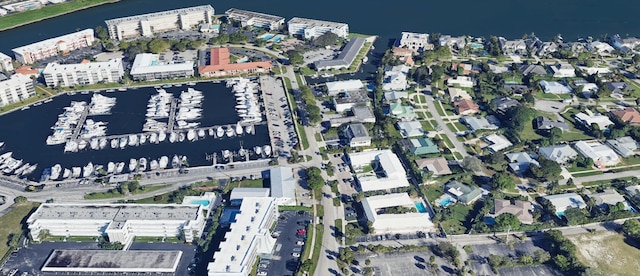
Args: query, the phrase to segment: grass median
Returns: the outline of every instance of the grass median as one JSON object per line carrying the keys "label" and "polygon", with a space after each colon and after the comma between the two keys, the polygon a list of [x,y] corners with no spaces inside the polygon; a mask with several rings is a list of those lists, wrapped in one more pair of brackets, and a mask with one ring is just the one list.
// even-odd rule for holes
{"label": "grass median", "polygon": [[[23,227],[22,222],[32,211],[35,208],[39,205],[39,203],[33,202],[24,202],[12,205],[12,210],[6,214],[0,217],[0,258],[4,259],[11,248],[10,245],[10,236],[15,235],[19,235],[23,234]],[[0,263],[4,263],[1,260]]]}

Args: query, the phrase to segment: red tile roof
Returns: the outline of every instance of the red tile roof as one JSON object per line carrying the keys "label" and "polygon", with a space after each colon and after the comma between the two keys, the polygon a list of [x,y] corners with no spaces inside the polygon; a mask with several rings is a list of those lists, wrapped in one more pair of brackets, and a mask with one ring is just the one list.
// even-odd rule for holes
{"label": "red tile roof", "polygon": [[632,125],[640,125],[640,111],[639,113],[636,109],[629,107],[622,110],[617,110],[611,111],[611,115],[612,114],[618,117],[624,122],[628,123]]}
{"label": "red tile roof", "polygon": [[231,73],[243,71],[250,71],[254,69],[258,69],[262,68],[267,69],[272,69],[272,63],[267,61],[257,62],[235,63],[230,63],[230,54],[228,48],[212,48],[210,58],[210,64],[205,66],[200,66],[198,70],[200,74],[205,74],[210,73],[215,74],[215,72],[223,71],[227,71]]}
{"label": "red tile roof", "polygon": [[479,112],[479,106],[472,101],[467,99],[462,99],[455,102],[454,101],[454,106],[458,109],[458,114],[462,114],[467,113],[470,111],[473,111],[473,113]]}

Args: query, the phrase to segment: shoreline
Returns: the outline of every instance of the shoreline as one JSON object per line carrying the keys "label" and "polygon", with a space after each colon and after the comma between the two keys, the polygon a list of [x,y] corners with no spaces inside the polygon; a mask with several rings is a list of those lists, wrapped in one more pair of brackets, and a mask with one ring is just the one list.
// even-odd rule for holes
{"label": "shoreline", "polygon": [[[79,11],[106,4],[110,4],[119,2],[122,0],[108,0],[103,2],[97,3],[90,5],[84,6],[64,12],[50,15],[48,16],[42,17],[22,23],[3,28],[0,28],[0,32],[16,28],[34,23],[64,15]],[[37,11],[37,9],[35,10],[31,10],[33,11]],[[14,14],[17,15],[21,13],[19,13]],[[61,3],[60,5],[64,4],[65,3]],[[24,12],[28,12],[30,11],[26,11]],[[45,8],[47,7],[42,7]],[[10,16],[12,15],[7,15]]]}

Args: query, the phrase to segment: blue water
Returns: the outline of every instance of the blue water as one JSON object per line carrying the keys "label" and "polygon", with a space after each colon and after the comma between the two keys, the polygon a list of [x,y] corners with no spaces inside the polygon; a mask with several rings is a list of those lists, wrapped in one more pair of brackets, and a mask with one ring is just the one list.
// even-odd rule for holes
{"label": "blue water", "polygon": [[277,36],[273,38],[272,41],[275,42],[280,42],[282,38],[281,36]]}
{"label": "blue water", "polygon": [[452,198],[448,197],[445,198],[439,202],[440,206],[445,207],[446,207],[450,204],[454,202]]}
{"label": "blue water", "polygon": [[421,202],[414,202],[414,204],[416,208],[419,213],[426,213],[427,211],[427,210],[423,203]]}
{"label": "blue water", "polygon": [[263,38],[261,39],[268,40],[274,37],[276,35],[272,34],[266,34],[262,37]]}
{"label": "blue water", "polygon": [[205,206],[209,206],[210,202],[209,200],[193,200],[192,199],[191,204],[197,204],[207,207]]}
{"label": "blue water", "polygon": [[485,217],[484,220],[485,224],[490,225],[494,225],[495,223],[495,219],[492,217]]}
{"label": "blue water", "polygon": [[564,215],[564,211],[560,211],[562,212],[556,212],[556,215],[559,217],[563,217]]}

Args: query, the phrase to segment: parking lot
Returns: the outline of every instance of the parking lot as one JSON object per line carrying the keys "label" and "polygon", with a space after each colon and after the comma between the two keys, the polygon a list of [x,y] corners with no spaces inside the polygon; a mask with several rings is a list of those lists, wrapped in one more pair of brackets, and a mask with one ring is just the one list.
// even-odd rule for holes
{"label": "parking lot", "polygon": [[334,166],[334,172],[335,176],[339,183],[339,187],[338,188],[340,193],[350,195],[357,193],[356,187],[355,176],[351,173],[349,165],[346,158],[341,152],[337,154],[329,154],[329,160]]}
{"label": "parking lot", "polygon": [[453,265],[442,259],[436,256],[435,262],[438,266],[438,270],[434,272],[431,268],[429,261],[429,259],[434,254],[426,250],[426,252],[408,252],[396,253],[376,254],[364,255],[355,257],[361,266],[352,266],[350,268],[353,273],[360,273],[364,268],[365,259],[371,260],[371,267],[375,270],[375,275],[388,276],[395,276],[400,275],[404,276],[433,275],[450,275],[454,273]]}
{"label": "parking lot", "polygon": [[[98,243],[84,242],[44,242],[39,244],[30,244],[27,248],[22,248],[17,252],[12,254],[2,268],[2,273],[6,274],[17,268],[18,275],[25,272],[29,275],[79,275],[77,274],[46,272],[39,271],[54,249],[99,250]],[[129,250],[182,250],[182,256],[179,264],[176,270],[177,274],[159,274],[153,273],[153,275],[184,275],[195,256],[195,246],[179,243],[133,243]],[[113,273],[103,274],[105,273],[84,273],[81,275],[113,275]],[[130,273],[126,275],[148,275],[144,273]]]}
{"label": "parking lot", "polygon": [[284,158],[289,158],[291,149],[298,143],[298,137],[295,130],[291,114],[282,82],[274,77],[268,76],[261,76],[260,81],[267,117],[267,121],[269,125],[269,134],[277,156]]}
{"label": "parking lot", "polygon": [[277,223],[273,231],[273,237],[277,237],[273,255],[270,259],[261,259],[258,268],[258,275],[293,275],[298,267],[301,255],[304,250],[305,235],[298,233],[299,229],[305,229],[307,223],[311,221],[312,217],[306,212],[286,211],[281,213]]}
{"label": "parking lot", "polygon": [[336,55],[340,52],[329,49],[327,49],[321,48],[323,49],[319,49],[306,52],[303,54],[304,60],[304,65],[310,64],[321,60],[329,60],[333,59],[335,55]]}

